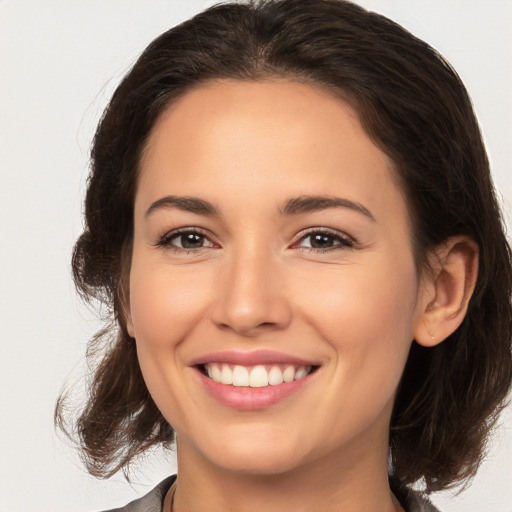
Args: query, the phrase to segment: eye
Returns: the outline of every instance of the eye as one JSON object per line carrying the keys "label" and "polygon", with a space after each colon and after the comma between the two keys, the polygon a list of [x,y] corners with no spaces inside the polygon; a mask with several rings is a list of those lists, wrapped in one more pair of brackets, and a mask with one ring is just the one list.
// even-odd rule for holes
{"label": "eye", "polygon": [[315,251],[325,251],[347,248],[351,248],[354,246],[354,242],[347,236],[336,232],[332,232],[328,230],[315,230],[307,233],[302,236],[297,244],[298,247]]}
{"label": "eye", "polygon": [[189,251],[201,249],[207,247],[214,247],[214,245],[205,234],[196,229],[184,229],[182,230],[174,231],[163,236],[160,240],[157,245],[170,248],[178,251],[182,250]]}

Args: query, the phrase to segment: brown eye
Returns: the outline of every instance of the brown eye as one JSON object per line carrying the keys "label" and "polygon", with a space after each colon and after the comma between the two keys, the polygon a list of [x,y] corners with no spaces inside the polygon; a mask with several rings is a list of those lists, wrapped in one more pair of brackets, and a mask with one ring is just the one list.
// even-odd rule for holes
{"label": "brown eye", "polygon": [[188,249],[195,249],[203,247],[206,239],[204,235],[199,234],[191,232],[187,233],[181,233],[172,237],[171,239],[171,243],[181,248]]}
{"label": "brown eye", "polygon": [[209,240],[207,236],[198,231],[192,230],[182,230],[184,231],[173,232],[169,233],[162,237],[157,245],[178,251],[183,250],[191,251],[192,250],[198,250],[207,247],[214,247],[214,244]]}
{"label": "brown eye", "polygon": [[309,236],[310,240],[310,244],[312,248],[316,248],[321,249],[325,248],[332,247],[335,243],[334,237],[326,234],[314,234]]}
{"label": "brown eye", "polygon": [[353,242],[347,237],[341,236],[343,235],[322,231],[314,231],[316,232],[311,232],[303,236],[299,243],[299,247],[309,249],[320,251],[338,248],[348,248],[353,247]]}

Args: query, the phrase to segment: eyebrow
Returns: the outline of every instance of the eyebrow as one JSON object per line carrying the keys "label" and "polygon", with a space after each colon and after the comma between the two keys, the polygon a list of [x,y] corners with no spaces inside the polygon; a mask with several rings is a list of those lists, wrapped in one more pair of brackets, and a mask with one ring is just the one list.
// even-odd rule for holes
{"label": "eyebrow", "polygon": [[220,212],[213,204],[205,200],[199,198],[186,196],[166,196],[152,203],[144,215],[147,217],[154,212],[161,209],[172,208],[176,208],[181,210],[212,217],[220,217]]}
{"label": "eyebrow", "polygon": [[[362,214],[375,222],[375,218],[369,210],[361,204],[347,199],[334,196],[313,196],[305,195],[287,200],[278,210],[279,215],[284,216],[289,216],[335,208],[345,208]],[[177,208],[177,209],[211,217],[221,217],[219,209],[214,205],[208,201],[196,197],[186,196],[166,196],[153,202],[147,210],[145,216],[147,217],[157,210],[169,208]]]}
{"label": "eyebrow", "polygon": [[332,208],[345,208],[362,214],[375,222],[377,221],[370,211],[363,205],[357,202],[344,198],[333,196],[298,196],[300,197],[290,199],[286,201],[279,211],[280,214],[285,216],[324,210]]}

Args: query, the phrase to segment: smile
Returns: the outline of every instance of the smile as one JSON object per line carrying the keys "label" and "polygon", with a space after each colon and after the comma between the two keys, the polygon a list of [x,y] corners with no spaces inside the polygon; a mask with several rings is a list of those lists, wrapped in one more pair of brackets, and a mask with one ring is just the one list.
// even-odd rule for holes
{"label": "smile", "polygon": [[303,389],[312,385],[316,378],[322,365],[321,361],[305,359],[289,354],[266,350],[254,351],[221,351],[201,356],[189,362],[189,366],[194,369],[202,388],[217,402],[232,409],[243,410],[259,410],[271,407],[294,396]]}
{"label": "smile", "polygon": [[212,362],[203,365],[203,373],[215,382],[236,387],[245,387],[258,388],[270,386],[276,386],[284,383],[288,383],[305,378],[313,371],[313,366],[295,365],[290,364],[258,365],[246,366]]}

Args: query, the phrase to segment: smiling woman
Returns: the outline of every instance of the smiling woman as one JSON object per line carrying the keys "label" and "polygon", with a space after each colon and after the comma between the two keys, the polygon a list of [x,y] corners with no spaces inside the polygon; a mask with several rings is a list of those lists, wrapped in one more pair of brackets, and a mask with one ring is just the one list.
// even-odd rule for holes
{"label": "smiling woman", "polygon": [[[95,371],[89,398],[76,426],[90,472],[98,476],[110,476],[153,445],[177,443],[178,473],[126,510],[192,511],[197,510],[427,511],[436,509],[410,485],[421,483],[426,494],[470,479],[478,468],[487,435],[503,405],[512,380],[510,256],[479,131],[467,93],[458,76],[434,50],[386,18],[342,0],[271,0],[215,6],[162,35],[148,47],[115,92],[95,135],[86,204],[86,228],[76,244],[73,263],[76,283],[86,298],[98,297],[112,307],[117,329],[101,333],[94,341],[108,340],[103,359]],[[65,428],[63,401],[58,401],[57,421]]]}
{"label": "smiling woman", "polygon": [[[153,128],[141,163],[134,213],[134,230],[127,312],[127,331],[137,342],[139,362],[148,389],[160,411],[179,434],[178,451],[180,478],[209,462],[239,474],[295,474],[298,467],[308,467],[308,478],[316,465],[346,461],[354,470],[354,456],[371,469],[371,482],[386,474],[385,445],[393,398],[416,329],[422,337],[425,321],[419,310],[434,297],[431,286],[423,287],[428,298],[420,298],[405,202],[393,180],[390,161],[368,138],[350,107],[315,86],[271,79],[258,82],[220,80],[195,89],[169,107]],[[155,202],[171,193],[184,198],[198,197],[212,204],[206,213],[171,207],[154,209]],[[291,503],[291,498],[283,493],[273,499]]]}

